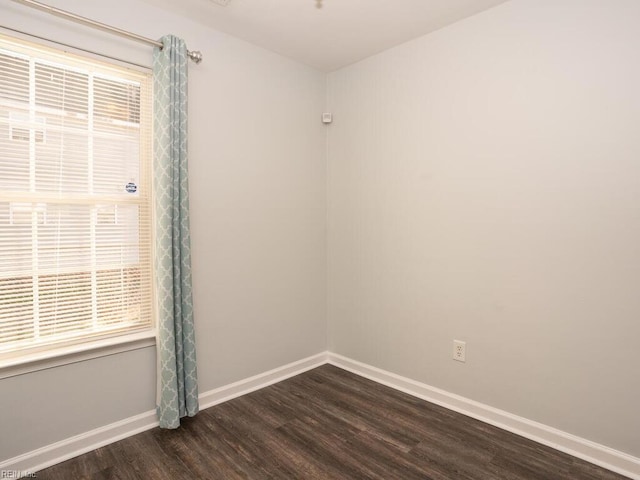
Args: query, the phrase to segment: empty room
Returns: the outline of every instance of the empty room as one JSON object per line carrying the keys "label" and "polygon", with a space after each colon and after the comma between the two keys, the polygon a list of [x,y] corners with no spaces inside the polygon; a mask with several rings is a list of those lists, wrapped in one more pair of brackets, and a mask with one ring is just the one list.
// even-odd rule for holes
{"label": "empty room", "polygon": [[640,0],[0,0],[0,478],[81,479],[209,479],[640,480],[640,347],[640,261]]}

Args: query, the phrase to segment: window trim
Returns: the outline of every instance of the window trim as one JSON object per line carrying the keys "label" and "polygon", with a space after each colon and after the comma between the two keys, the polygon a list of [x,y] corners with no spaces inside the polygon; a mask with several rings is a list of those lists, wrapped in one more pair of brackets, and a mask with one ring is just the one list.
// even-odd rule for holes
{"label": "window trim", "polygon": [[16,376],[66,365],[98,358],[134,350],[156,346],[156,329],[146,329],[140,332],[116,335],[110,337],[72,345],[67,345],[5,359],[0,362],[0,380]]}
{"label": "window trim", "polygon": [[[141,326],[136,330],[99,334],[93,338],[64,341],[16,350],[0,353],[0,380],[29,373],[140,349],[155,347],[157,340],[154,276],[152,259],[151,264],[151,325]],[[26,51],[31,48],[23,44],[29,44],[50,52],[52,56],[60,56],[61,62],[70,68],[86,68],[85,62],[93,62],[101,64],[103,69],[96,75],[100,78],[110,78],[110,71],[129,70],[133,76],[149,75],[151,71],[150,67],[134,64],[109,57],[88,53],[82,49],[62,48],[67,46],[22,33],[0,28],[0,37],[16,44],[16,50],[11,52],[21,55],[27,55]],[[150,170],[142,175],[149,175],[150,196],[151,232],[150,256],[153,260],[154,242],[153,220],[154,212],[152,180],[153,176],[153,159],[150,157]],[[148,83],[150,97],[148,106],[151,120],[147,123],[140,125],[142,135],[142,129],[152,130],[153,100],[151,94],[153,85],[151,76]],[[141,149],[153,147],[152,143],[141,145]],[[123,80],[123,77],[116,75],[117,80]],[[50,62],[45,58],[44,63]]]}

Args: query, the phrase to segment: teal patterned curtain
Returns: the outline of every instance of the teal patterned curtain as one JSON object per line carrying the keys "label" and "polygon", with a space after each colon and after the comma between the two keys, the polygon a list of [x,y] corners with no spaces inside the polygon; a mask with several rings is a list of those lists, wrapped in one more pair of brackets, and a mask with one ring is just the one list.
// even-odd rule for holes
{"label": "teal patterned curtain", "polygon": [[192,295],[187,156],[187,49],[184,41],[173,36],[166,36],[161,39],[164,46],[162,50],[156,48],[154,52],[153,70],[154,84],[154,154],[155,238],[155,258],[156,296],[158,316],[158,385],[157,408],[161,428],[178,428],[181,417],[194,415],[199,411]]}

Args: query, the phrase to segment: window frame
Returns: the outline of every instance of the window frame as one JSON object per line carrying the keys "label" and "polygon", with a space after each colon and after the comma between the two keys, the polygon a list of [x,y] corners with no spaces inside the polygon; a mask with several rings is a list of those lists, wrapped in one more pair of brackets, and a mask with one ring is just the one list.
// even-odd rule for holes
{"label": "window frame", "polygon": [[127,331],[108,332],[86,336],[76,336],[68,339],[0,352],[0,379],[31,372],[128,351],[156,346],[157,329],[154,288],[153,255],[153,221],[154,213],[152,182],[153,175],[152,144],[153,113],[152,108],[152,81],[150,68],[127,64],[110,58],[103,58],[98,55],[88,55],[83,51],[70,51],[65,45],[63,49],[53,42],[34,42],[32,38],[22,35],[7,35],[0,29],[0,38],[18,46],[17,53],[25,53],[32,47],[49,52],[61,59],[61,64],[72,67],[87,63],[98,65],[106,71],[111,69],[116,71],[129,70],[136,76],[143,75],[147,77],[148,100],[146,112],[150,115],[148,122],[140,122],[141,131],[145,128],[148,141],[140,144],[140,158],[144,155],[143,150],[148,149],[149,162],[147,171],[140,175],[148,175],[150,228],[149,240],[151,293],[149,298],[151,315],[150,324],[146,326],[139,326]]}

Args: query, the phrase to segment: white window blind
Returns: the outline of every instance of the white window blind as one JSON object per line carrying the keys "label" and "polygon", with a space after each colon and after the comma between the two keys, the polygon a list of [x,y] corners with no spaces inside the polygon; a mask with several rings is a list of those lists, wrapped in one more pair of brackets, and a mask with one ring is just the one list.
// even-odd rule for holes
{"label": "white window blind", "polygon": [[152,326],[151,252],[150,75],[0,36],[0,359],[38,350],[146,329]]}

